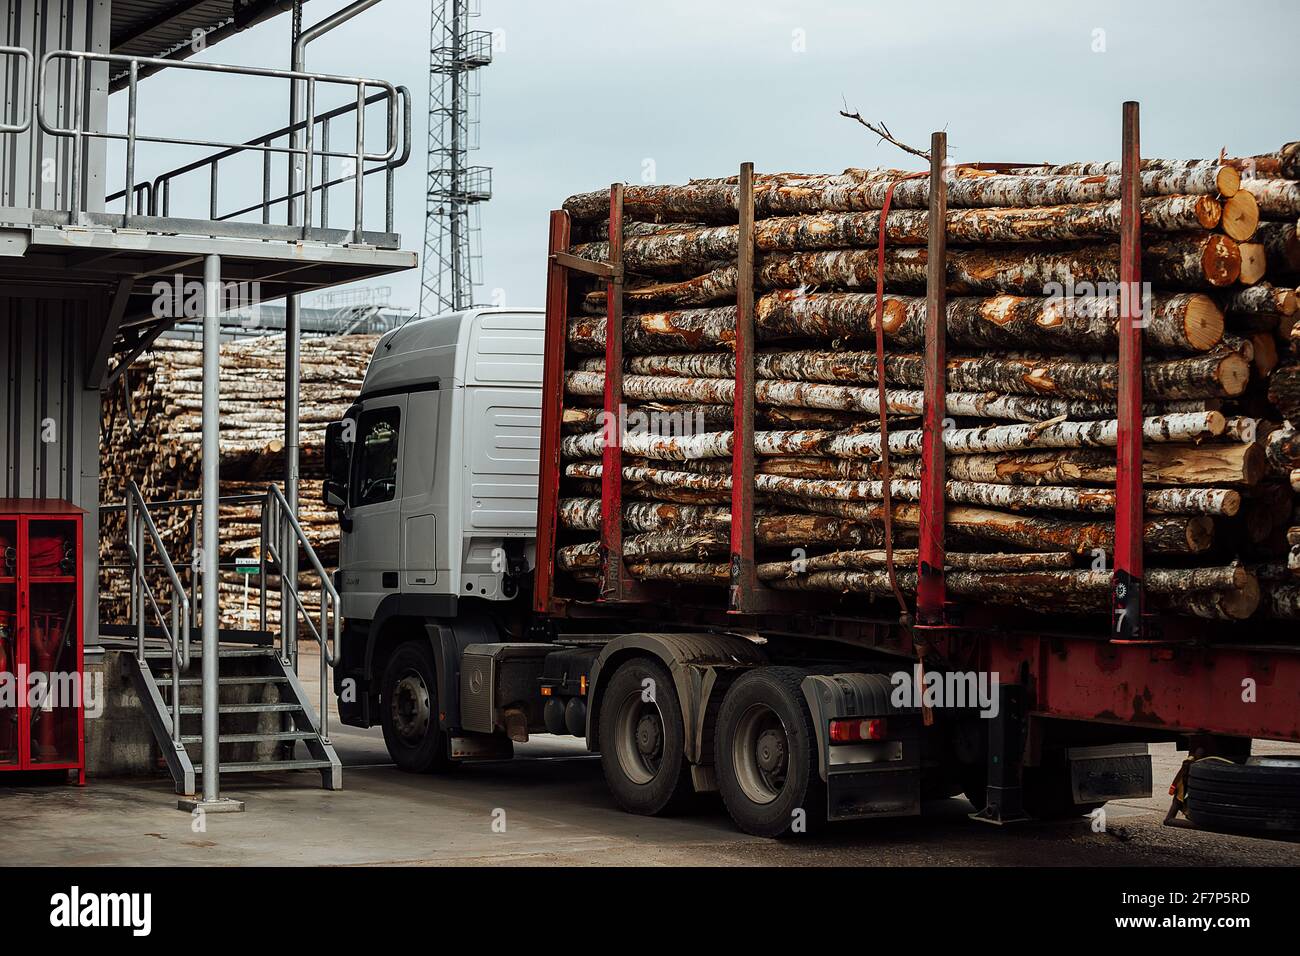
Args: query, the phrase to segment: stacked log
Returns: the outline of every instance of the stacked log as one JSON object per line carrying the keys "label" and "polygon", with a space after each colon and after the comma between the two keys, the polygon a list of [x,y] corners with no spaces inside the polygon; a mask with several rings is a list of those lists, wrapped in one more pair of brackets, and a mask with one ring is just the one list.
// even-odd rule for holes
{"label": "stacked log", "polygon": [[[121,504],[128,481],[135,480],[149,503],[198,498],[201,486],[202,375],[200,343],[163,338],[133,365],[104,396],[104,419],[101,434],[101,503]],[[269,483],[282,484],[284,471],[284,336],[273,335],[224,343],[220,350],[220,495],[264,495]],[[327,423],[340,419],[357,396],[377,338],[374,334],[303,338],[300,413],[300,523],[327,570],[338,564],[337,513],[322,503],[324,429]],[[120,512],[106,512],[101,533],[101,619],[110,622],[129,619],[129,577],[118,567],[128,559],[121,547],[123,520]],[[261,503],[224,503],[220,508],[221,561],[258,555],[260,548]],[[156,506],[150,509],[170,556],[188,585],[188,562],[194,546],[191,509]],[[225,569],[221,574],[222,626],[241,627],[248,623],[241,603],[246,582],[249,586],[253,626],[257,620],[258,579]],[[273,585],[267,598],[270,623],[279,621],[279,590]],[[315,607],[314,591],[304,590],[305,603]],[[310,589],[311,577],[303,573],[299,583]]]}
{"label": "stacked log", "polygon": [[[1086,615],[1108,612],[1116,488],[1120,212],[1118,163],[1078,163],[997,171],[958,167],[948,177],[946,430],[949,594],[962,601]],[[1296,363],[1300,146],[1291,143],[1270,155],[1214,160],[1145,160],[1142,173],[1143,378],[1146,582],[1152,606],[1166,613],[1224,621],[1300,616],[1300,579],[1300,364]],[[779,590],[830,592],[876,600],[915,590],[921,468],[929,183],[927,175],[884,169],[847,169],[842,174],[760,174],[754,181],[755,490],[759,578]],[[604,421],[606,287],[573,271],[567,333],[557,569],[571,597],[597,598],[604,564],[598,539],[603,450],[613,427],[623,428],[624,559],[633,579],[707,588],[727,587],[730,519],[740,188],[733,177],[624,188],[624,423]],[[569,198],[573,255],[598,262],[609,258],[609,193],[600,191]],[[886,345],[879,379],[875,349],[877,320]],[[889,469],[885,471],[882,422],[887,425]],[[885,542],[886,500],[894,540]]]}

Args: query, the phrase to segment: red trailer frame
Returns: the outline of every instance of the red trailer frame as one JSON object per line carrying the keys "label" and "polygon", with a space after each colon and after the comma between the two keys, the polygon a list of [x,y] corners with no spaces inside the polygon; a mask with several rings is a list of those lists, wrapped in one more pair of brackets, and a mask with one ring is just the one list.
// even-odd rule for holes
{"label": "red trailer frame", "polygon": [[[927,298],[924,445],[917,614],[913,628],[883,619],[834,619],[833,628],[853,631],[854,641],[940,665],[972,667],[1000,674],[1003,683],[1033,683],[1028,712],[1032,716],[1117,724],[1156,731],[1161,735],[1212,734],[1300,741],[1300,646],[1233,643],[1205,622],[1150,617],[1142,602],[1143,498],[1141,228],[1138,104],[1124,103],[1121,195],[1118,443],[1111,633],[1057,634],[1016,628],[1017,615],[999,615],[994,608],[965,608],[967,621],[958,623],[944,587],[944,536],[946,516],[944,441],[946,343],[946,234],[946,136],[938,132],[932,139]],[[592,262],[567,253],[571,223],[563,210],[551,214],[534,611],[548,616],[579,612],[555,592],[555,551],[562,463],[560,454],[570,270],[607,281],[605,412],[617,414],[622,402],[622,246],[623,186],[611,188],[610,261]],[[718,626],[734,626],[739,615],[756,625],[800,609],[791,595],[766,588],[755,576],[753,528],[754,412],[753,166],[745,162],[740,171],[734,446],[732,464],[731,585],[726,609],[714,608]],[[663,613],[663,589],[626,580],[621,553],[621,435],[604,448],[601,541],[606,571],[599,601],[584,604],[582,613],[629,615],[628,603],[641,603],[643,611]],[[974,164],[992,170],[1025,164]]]}

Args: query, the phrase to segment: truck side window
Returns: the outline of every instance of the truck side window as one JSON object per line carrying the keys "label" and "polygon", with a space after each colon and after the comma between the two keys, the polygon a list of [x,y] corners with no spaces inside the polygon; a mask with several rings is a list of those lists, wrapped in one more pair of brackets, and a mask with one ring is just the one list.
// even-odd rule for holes
{"label": "truck side window", "polygon": [[400,410],[394,406],[364,412],[360,418],[353,458],[356,463],[355,480],[352,485],[352,506],[361,506],[393,500],[396,491],[399,444]]}

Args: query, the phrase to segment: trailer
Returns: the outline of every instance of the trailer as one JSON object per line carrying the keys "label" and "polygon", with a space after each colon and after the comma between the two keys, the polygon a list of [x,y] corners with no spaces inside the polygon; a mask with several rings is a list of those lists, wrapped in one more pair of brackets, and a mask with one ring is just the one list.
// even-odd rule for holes
{"label": "trailer", "polygon": [[[1245,829],[1295,827],[1296,762],[1249,760],[1251,738],[1300,742],[1300,647],[1277,627],[1248,639],[1208,622],[1156,615],[1143,603],[1142,344],[1136,313],[1120,324],[1120,381],[1113,584],[1109,627],[952,600],[945,590],[944,388],[945,230],[930,226],[924,446],[916,607],[849,596],[777,591],[758,579],[755,562],[753,168],[740,171],[734,432],[731,460],[730,588],[634,580],[624,561],[622,428],[608,431],[600,480],[600,564],[595,591],[572,591],[557,572],[566,325],[575,303],[569,280],[576,271],[606,284],[604,416],[617,423],[623,410],[623,186],[610,188],[608,261],[595,262],[569,254],[570,221],[563,210],[551,213],[546,310],[471,310],[410,323],[380,340],[356,405],[327,433],[325,498],[340,513],[342,634],[334,682],[344,723],[380,726],[397,766],[412,772],[445,771],[460,763],[511,756],[513,745],[540,733],[574,735],[599,755],[614,802],[629,812],[660,815],[682,807],[694,793],[717,791],[739,828],[765,837],[804,832],[828,821],[917,815],[924,800],[966,794],[981,821],[995,823],[1089,813],[1109,800],[1151,795],[1150,742],[1174,741],[1216,778],[1201,793],[1200,821]],[[1125,104],[1122,283],[1140,282],[1137,104]],[[944,137],[935,133],[931,151],[929,223],[945,222]]]}

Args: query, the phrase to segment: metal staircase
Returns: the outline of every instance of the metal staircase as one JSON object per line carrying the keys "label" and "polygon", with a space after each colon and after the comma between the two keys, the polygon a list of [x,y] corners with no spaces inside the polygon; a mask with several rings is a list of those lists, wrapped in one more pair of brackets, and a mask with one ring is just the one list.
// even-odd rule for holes
{"label": "metal staircase", "polygon": [[[333,664],[338,635],[338,595],[278,488],[271,486],[263,499],[262,520],[260,628],[253,630],[224,629],[220,632],[218,702],[220,775],[317,769],[325,789],[342,789],[342,767],[328,737],[328,667]],[[135,637],[132,676],[152,729],[180,795],[194,794],[202,769],[202,648],[190,639],[197,630],[195,609],[136,484],[131,482],[124,502],[126,542],[132,578],[131,636]],[[278,577],[281,558],[292,549],[306,553],[304,568],[320,585],[320,615],[318,621],[308,614],[295,580],[283,581],[304,631],[321,645],[321,710],[315,709],[295,671],[296,643],[283,627],[279,635],[266,628],[265,596],[269,577]],[[149,574],[163,579],[162,604]],[[163,507],[191,505],[189,501],[161,503]],[[297,755],[298,743],[305,747],[306,757]]]}

